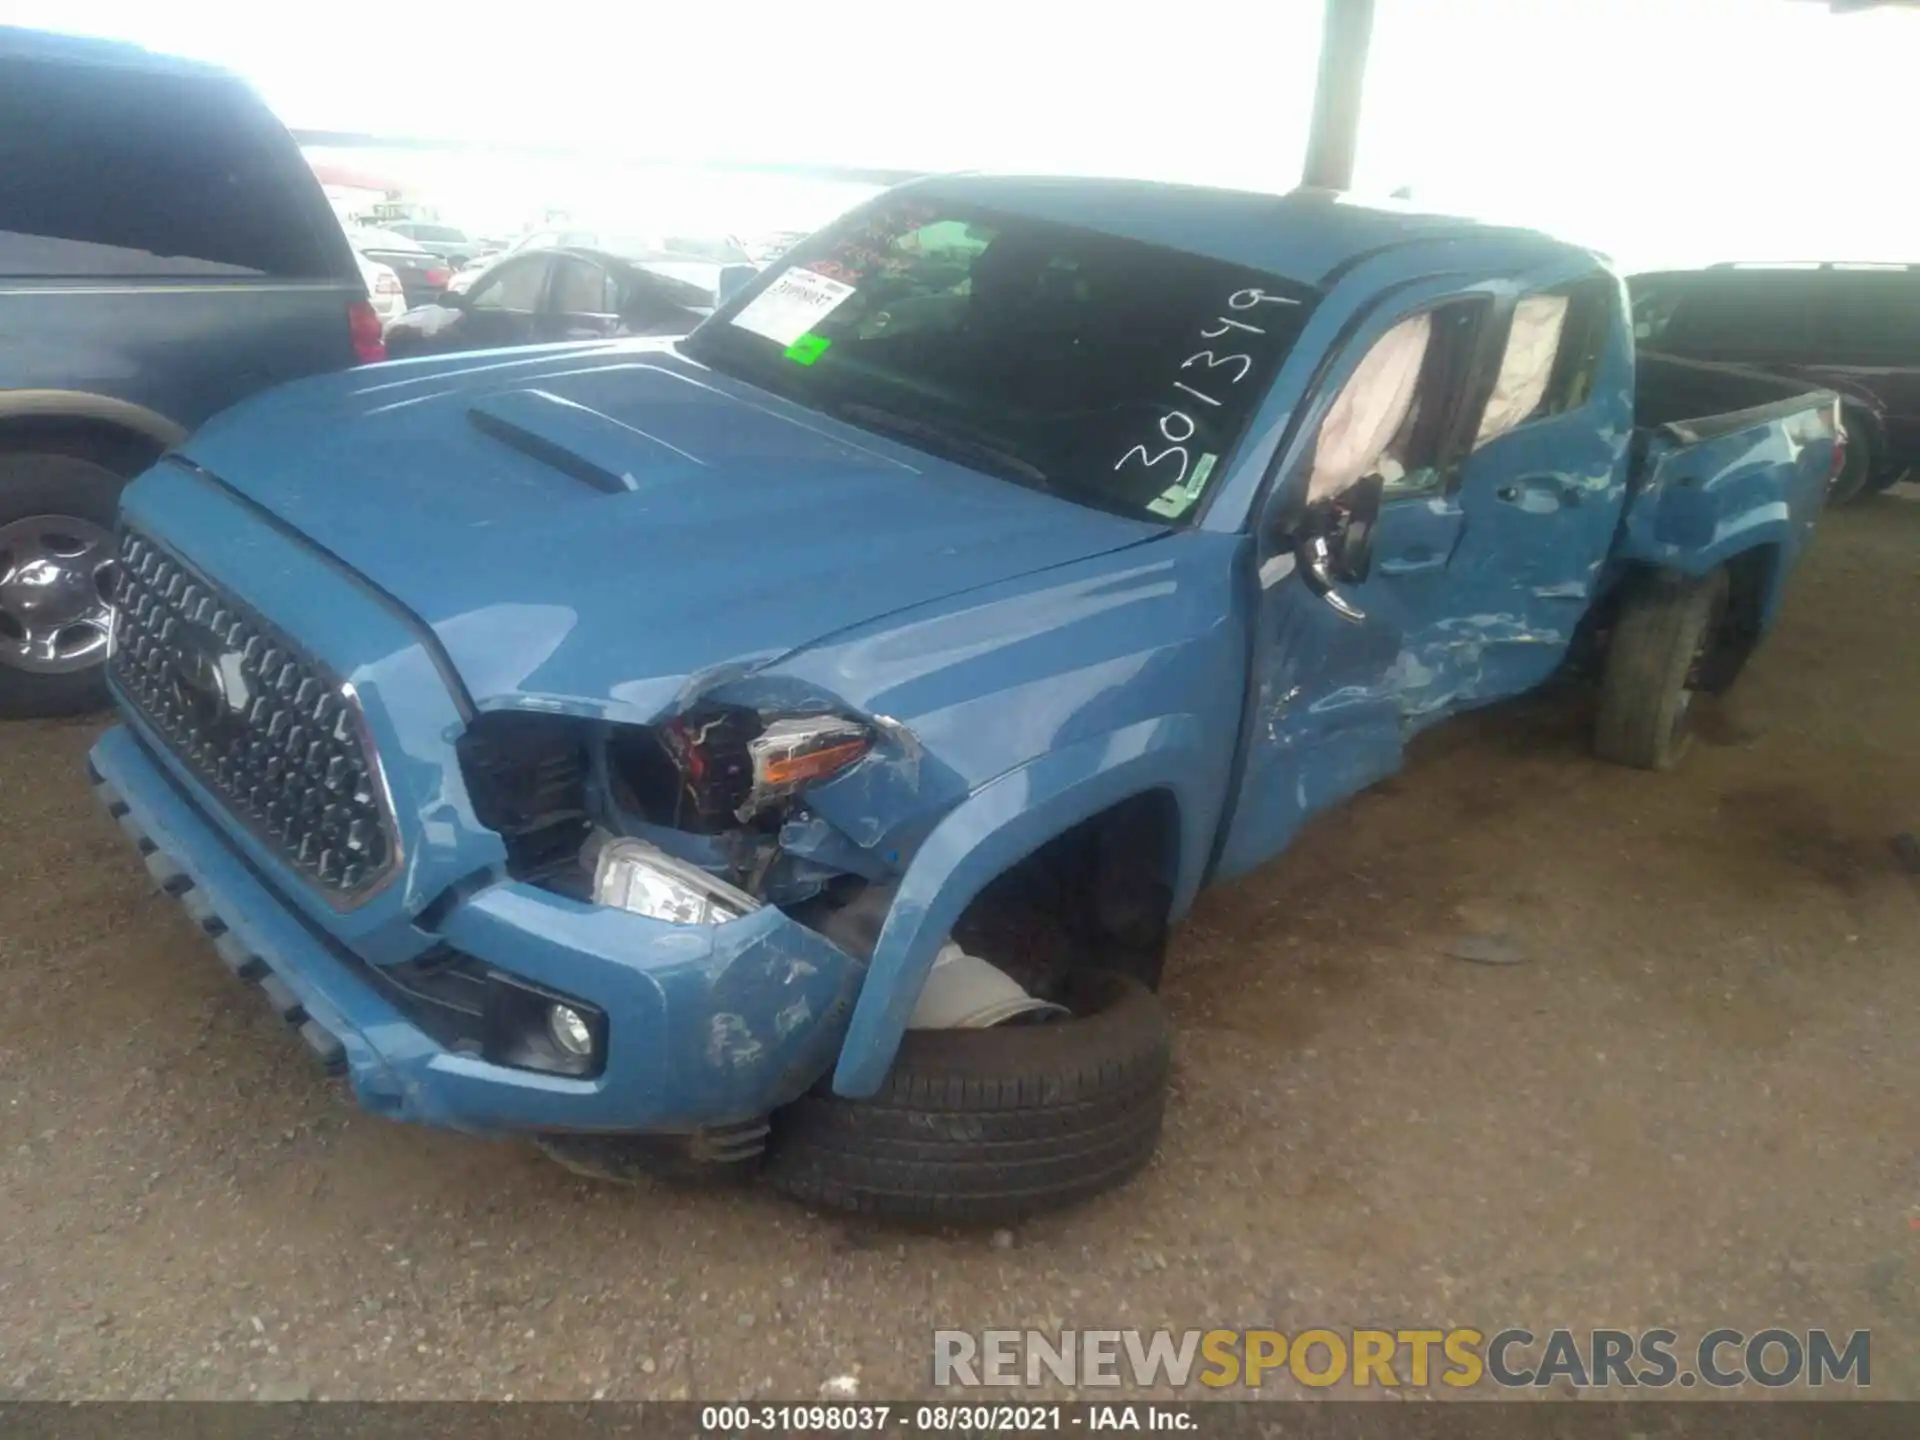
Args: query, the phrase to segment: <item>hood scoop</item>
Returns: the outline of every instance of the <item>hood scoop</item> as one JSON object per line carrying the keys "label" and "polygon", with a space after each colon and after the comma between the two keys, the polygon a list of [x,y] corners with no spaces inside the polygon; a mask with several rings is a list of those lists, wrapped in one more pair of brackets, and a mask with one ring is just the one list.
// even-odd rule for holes
{"label": "hood scoop", "polygon": [[480,433],[586,486],[606,494],[625,494],[640,490],[645,481],[687,479],[694,471],[707,468],[705,462],[649,433],[575,401],[542,389],[522,389],[491,394],[467,407],[467,420]]}

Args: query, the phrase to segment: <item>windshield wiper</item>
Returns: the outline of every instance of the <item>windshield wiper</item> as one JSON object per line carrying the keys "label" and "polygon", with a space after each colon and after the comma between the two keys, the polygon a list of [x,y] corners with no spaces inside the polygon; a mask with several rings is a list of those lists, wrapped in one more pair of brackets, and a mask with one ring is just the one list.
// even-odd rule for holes
{"label": "windshield wiper", "polygon": [[839,402],[830,405],[830,412],[840,418],[909,440],[918,441],[948,458],[983,463],[1045,488],[1051,488],[1051,480],[1047,473],[1019,456],[993,443],[955,434],[939,426],[878,407],[858,402]]}

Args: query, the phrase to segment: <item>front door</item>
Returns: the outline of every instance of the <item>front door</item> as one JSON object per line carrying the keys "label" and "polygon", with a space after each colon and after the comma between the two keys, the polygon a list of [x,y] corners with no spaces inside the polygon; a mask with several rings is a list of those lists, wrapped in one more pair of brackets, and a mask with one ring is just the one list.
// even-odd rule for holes
{"label": "front door", "polygon": [[550,254],[539,252],[507,259],[490,268],[466,299],[449,348],[474,349],[524,345],[536,340],[536,327],[552,261]]}
{"label": "front door", "polygon": [[[1492,330],[1506,284],[1460,280],[1422,282],[1397,291],[1360,325],[1303,409],[1256,522],[1257,630],[1243,745],[1242,782],[1215,871],[1223,877],[1245,871],[1286,847],[1305,818],[1397,770],[1410,718],[1448,682],[1434,670],[1445,659],[1409,643],[1432,629],[1442,609],[1464,517],[1449,484],[1471,431],[1464,418],[1490,387],[1498,350]],[[1274,520],[1308,500],[1329,500],[1370,472],[1384,477],[1386,498],[1375,529],[1373,567],[1364,581],[1339,588],[1353,619],[1308,588]]]}

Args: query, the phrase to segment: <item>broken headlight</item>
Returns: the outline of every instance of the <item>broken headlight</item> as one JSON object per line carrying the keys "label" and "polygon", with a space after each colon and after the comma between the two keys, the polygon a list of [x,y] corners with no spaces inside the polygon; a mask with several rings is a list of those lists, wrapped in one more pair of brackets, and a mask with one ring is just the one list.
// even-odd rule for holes
{"label": "broken headlight", "polygon": [[874,748],[875,734],[865,723],[830,713],[769,718],[750,710],[731,707],[710,707],[674,718],[656,729],[625,731],[610,740],[608,755],[616,773],[625,781],[639,810],[653,821],[698,834],[722,834],[762,817],[808,785],[840,773],[864,758]]}
{"label": "broken headlight", "polygon": [[609,840],[599,851],[595,866],[593,899],[596,904],[617,908],[657,920],[686,925],[712,925],[739,918],[760,908],[760,902],[738,888],[643,841],[631,838]]}
{"label": "broken headlight", "polygon": [[834,715],[776,719],[746,745],[751,764],[751,787],[738,815],[743,820],[798,791],[806,785],[833,776],[866,756],[874,745],[872,732],[862,723]]}

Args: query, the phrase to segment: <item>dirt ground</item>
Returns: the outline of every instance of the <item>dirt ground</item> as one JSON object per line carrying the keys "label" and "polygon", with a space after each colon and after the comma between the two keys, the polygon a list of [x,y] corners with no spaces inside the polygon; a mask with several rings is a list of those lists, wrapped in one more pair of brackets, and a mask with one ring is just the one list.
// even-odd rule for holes
{"label": "dirt ground", "polygon": [[[1206,896],[1176,942],[1167,996],[1180,1032],[1175,1096],[1160,1160],[1125,1191],[1010,1234],[907,1232],[808,1213],[761,1191],[700,1195],[598,1187],[565,1174],[526,1147],[404,1128],[358,1113],[250,991],[232,981],[89,801],[80,766],[96,723],[0,726],[0,1397],[813,1397],[826,1377],[857,1373],[865,1398],[926,1394],[934,1327],[1567,1326],[1872,1329],[1875,1396],[1920,1398],[1920,882],[1898,866],[1888,839],[1920,823],[1920,494],[1907,492],[1829,516],[1777,636],[1745,682],[1731,722],[1670,778],[1603,767],[1587,757],[1578,703],[1536,700],[1429,735],[1404,775],[1322,822],[1264,873]],[[1520,964],[1468,964],[1443,953],[1462,934],[1502,936]]]}

